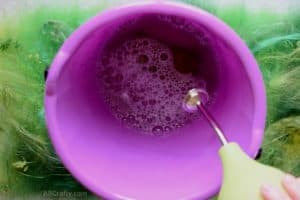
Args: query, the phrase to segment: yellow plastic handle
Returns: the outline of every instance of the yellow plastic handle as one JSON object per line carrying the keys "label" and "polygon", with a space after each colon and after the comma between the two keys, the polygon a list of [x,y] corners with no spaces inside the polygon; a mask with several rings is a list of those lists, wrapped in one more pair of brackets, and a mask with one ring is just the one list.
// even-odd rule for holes
{"label": "yellow plastic handle", "polygon": [[221,190],[219,195],[218,200],[262,200],[260,189],[263,184],[269,184],[280,190],[284,191],[282,184],[281,184],[284,173],[278,169],[258,163],[252,159],[240,148],[238,144],[234,143],[230,143],[225,145],[220,149],[219,153],[221,157],[223,166],[223,182]]}

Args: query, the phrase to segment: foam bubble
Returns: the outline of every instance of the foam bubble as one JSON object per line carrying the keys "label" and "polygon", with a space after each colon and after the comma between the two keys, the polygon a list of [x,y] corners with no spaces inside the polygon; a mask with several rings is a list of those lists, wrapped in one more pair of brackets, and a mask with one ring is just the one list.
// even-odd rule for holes
{"label": "foam bubble", "polygon": [[100,91],[104,99],[109,106],[113,115],[127,126],[138,130],[143,133],[157,135],[169,134],[174,130],[190,123],[200,116],[196,113],[187,113],[181,107],[184,97],[189,89],[205,85],[202,81],[190,74],[182,74],[177,71],[174,65],[174,60],[172,50],[164,44],[153,39],[147,38],[139,38],[129,40],[112,50],[103,55],[101,64],[99,67],[99,73]]}

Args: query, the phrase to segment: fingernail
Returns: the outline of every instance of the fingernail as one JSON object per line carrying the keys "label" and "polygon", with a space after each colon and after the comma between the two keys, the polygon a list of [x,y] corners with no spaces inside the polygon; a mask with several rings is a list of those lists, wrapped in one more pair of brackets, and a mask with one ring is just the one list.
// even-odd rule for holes
{"label": "fingernail", "polygon": [[292,175],[288,174],[284,176],[283,181],[287,184],[294,184],[296,179],[292,176]]}
{"label": "fingernail", "polygon": [[272,194],[273,190],[273,187],[269,185],[265,184],[262,186],[262,192],[265,194]]}
{"label": "fingernail", "polygon": [[294,176],[287,174],[283,179],[284,184],[291,189],[296,191],[298,186],[297,185],[297,180]]}

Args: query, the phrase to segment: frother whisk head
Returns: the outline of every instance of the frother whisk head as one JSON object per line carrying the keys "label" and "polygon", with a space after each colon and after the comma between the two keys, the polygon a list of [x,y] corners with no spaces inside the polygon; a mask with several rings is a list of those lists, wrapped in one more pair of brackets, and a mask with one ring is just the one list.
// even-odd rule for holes
{"label": "frother whisk head", "polygon": [[185,97],[183,103],[183,108],[188,112],[193,112],[200,111],[207,120],[208,121],[210,125],[218,136],[220,140],[223,145],[227,144],[228,142],[222,130],[215,119],[214,118],[209,112],[206,108],[205,105],[208,101],[209,100],[209,96],[207,92],[205,90],[197,88],[196,88],[189,90],[187,95]]}
{"label": "frother whisk head", "polygon": [[188,112],[195,112],[198,110],[198,106],[202,105],[200,104],[204,105],[208,102],[209,98],[208,94],[204,89],[194,88],[190,90],[189,90],[187,94],[184,99],[183,104],[183,108]]}

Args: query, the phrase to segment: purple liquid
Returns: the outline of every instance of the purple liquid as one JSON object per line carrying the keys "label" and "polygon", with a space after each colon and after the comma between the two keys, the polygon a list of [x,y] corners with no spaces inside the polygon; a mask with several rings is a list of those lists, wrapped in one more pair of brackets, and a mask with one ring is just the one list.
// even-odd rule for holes
{"label": "purple liquid", "polygon": [[166,45],[154,39],[143,37],[128,40],[109,51],[102,57],[99,73],[100,89],[102,96],[109,107],[113,116],[122,122],[127,127],[136,129],[140,132],[148,134],[159,135],[165,135],[173,130],[184,126],[199,118],[199,114],[195,113],[188,113],[182,109],[182,104],[184,97],[189,89],[194,88],[205,88],[205,82],[195,75],[197,66],[197,58],[190,53],[179,49],[170,48]]}

